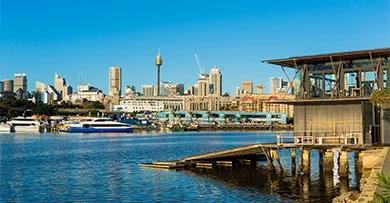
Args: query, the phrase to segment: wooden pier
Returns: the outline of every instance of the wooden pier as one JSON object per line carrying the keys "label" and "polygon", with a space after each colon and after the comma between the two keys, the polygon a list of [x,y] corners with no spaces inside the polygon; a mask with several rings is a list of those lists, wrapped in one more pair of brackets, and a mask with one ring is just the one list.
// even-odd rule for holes
{"label": "wooden pier", "polygon": [[[348,175],[348,168],[343,167],[348,165],[348,152],[353,151],[358,152],[365,149],[364,147],[356,144],[356,141],[349,141],[350,137],[345,138],[346,141],[341,142],[337,139],[332,139],[336,142],[319,142],[318,137],[311,139],[304,139],[299,136],[294,137],[293,142],[287,143],[285,141],[279,134],[277,137],[277,143],[273,143],[255,144],[234,148],[201,154],[185,157],[179,160],[156,162],[145,164],[139,164],[140,167],[146,167],[172,169],[189,168],[195,167],[200,168],[214,168],[218,166],[227,166],[234,167],[238,165],[249,165],[256,166],[257,161],[267,161],[271,170],[275,170],[275,162],[282,171],[283,167],[280,161],[278,150],[283,149],[291,149],[291,167],[294,174],[296,170],[298,173],[309,174],[310,172],[310,155],[312,150],[319,150],[319,164],[323,167],[325,171],[332,171],[334,164],[334,156],[340,157],[340,176]],[[299,164],[297,167],[296,160],[297,160],[296,153],[298,147],[300,151]],[[337,149],[335,153],[332,149]],[[287,139],[290,137],[286,136],[284,137]]]}

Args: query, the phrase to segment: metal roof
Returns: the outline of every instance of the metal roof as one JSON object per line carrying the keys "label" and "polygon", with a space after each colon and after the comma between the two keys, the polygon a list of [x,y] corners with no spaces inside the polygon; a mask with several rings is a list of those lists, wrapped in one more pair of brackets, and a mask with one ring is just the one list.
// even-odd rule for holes
{"label": "metal roof", "polygon": [[296,64],[298,66],[304,64],[312,64],[330,62],[330,57],[334,61],[345,60],[368,59],[373,58],[390,56],[390,48],[383,48],[379,49],[363,50],[358,51],[344,52],[333,53],[327,54],[323,54],[307,56],[292,57],[281,59],[267,60],[261,61],[264,63],[268,63],[285,67],[296,68]]}

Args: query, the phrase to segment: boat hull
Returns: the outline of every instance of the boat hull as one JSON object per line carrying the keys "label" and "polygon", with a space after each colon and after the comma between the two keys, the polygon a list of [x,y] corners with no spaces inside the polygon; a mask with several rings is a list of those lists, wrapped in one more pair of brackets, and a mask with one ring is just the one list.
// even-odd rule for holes
{"label": "boat hull", "polygon": [[81,127],[70,127],[66,129],[60,129],[60,132],[77,133],[116,133],[129,132],[133,132],[134,130],[134,128],[133,127],[123,128],[97,128],[91,127],[87,128]]}
{"label": "boat hull", "polygon": [[0,126],[0,133],[10,133],[11,131],[11,127],[10,126],[6,127],[8,126]]}
{"label": "boat hull", "polygon": [[13,126],[12,128],[12,132],[19,133],[39,133],[43,132],[43,128],[42,128],[38,126]]}

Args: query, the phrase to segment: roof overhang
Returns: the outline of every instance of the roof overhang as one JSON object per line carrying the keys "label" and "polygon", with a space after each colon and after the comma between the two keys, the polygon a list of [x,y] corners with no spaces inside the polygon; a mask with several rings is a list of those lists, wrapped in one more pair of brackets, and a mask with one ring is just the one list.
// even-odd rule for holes
{"label": "roof overhang", "polygon": [[313,64],[330,62],[331,57],[333,61],[339,61],[341,60],[346,61],[351,60],[366,59],[382,57],[386,57],[390,56],[390,48],[383,48],[379,49],[364,50],[347,52],[342,52],[326,54],[313,55],[307,56],[292,57],[280,59],[268,60],[263,60],[262,62],[276,65],[284,67],[294,68],[298,68],[298,66],[305,64]]}

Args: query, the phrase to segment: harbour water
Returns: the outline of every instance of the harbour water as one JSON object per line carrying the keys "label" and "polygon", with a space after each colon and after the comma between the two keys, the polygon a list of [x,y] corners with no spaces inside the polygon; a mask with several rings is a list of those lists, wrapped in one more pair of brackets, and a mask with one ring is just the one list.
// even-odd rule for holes
{"label": "harbour water", "polygon": [[[318,155],[314,150],[312,154],[311,176],[292,176],[290,150],[281,150],[279,153],[284,169],[273,174],[267,169],[266,162],[258,162],[259,166],[255,168],[245,167],[232,168],[228,167],[214,170],[204,169],[183,170],[177,171],[146,168],[140,168],[137,164],[158,161],[175,160],[187,156],[257,143],[264,143],[275,142],[275,132],[192,132],[190,133],[177,133],[155,134],[146,133],[124,134],[56,134],[52,133],[38,134],[0,134],[0,202],[164,202],[318,202],[329,202],[343,191],[357,189],[358,178],[354,170],[353,162],[349,162],[351,173],[349,178],[341,179],[334,179],[332,174],[324,174],[320,172],[318,165]],[[349,160],[353,160],[352,153]]]}

